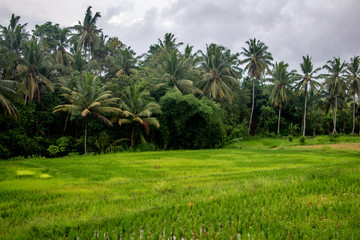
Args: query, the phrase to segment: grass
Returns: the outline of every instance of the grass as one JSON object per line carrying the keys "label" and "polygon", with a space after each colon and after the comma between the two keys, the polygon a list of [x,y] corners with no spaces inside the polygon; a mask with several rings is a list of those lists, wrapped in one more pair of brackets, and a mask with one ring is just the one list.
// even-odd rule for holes
{"label": "grass", "polygon": [[[291,144],[298,145],[295,138],[292,143],[282,139],[276,140],[276,147],[268,146],[269,140],[264,140],[242,143],[242,149],[229,149],[132,153],[67,157],[55,159],[35,158],[0,162],[0,239],[7,239],[128,239],[169,239],[174,236],[178,239],[324,239],[330,238],[349,239],[357,239],[360,233],[360,152],[329,149],[291,149]],[[307,143],[317,143],[316,139],[306,139]]]}

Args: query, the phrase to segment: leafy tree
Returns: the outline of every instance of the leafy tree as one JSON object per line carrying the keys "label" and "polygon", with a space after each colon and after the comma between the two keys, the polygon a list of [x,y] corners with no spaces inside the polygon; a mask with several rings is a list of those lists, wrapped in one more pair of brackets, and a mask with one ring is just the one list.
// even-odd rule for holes
{"label": "leafy tree", "polygon": [[140,85],[135,85],[135,84],[127,89],[121,102],[121,106],[123,110],[123,116],[125,117],[119,119],[118,123],[120,126],[124,124],[132,124],[130,140],[131,142],[131,147],[134,147],[134,141],[135,131],[138,131],[142,143],[146,141],[139,127],[143,128],[146,134],[150,133],[149,132],[149,125],[155,126],[157,128],[161,127],[158,119],[153,115],[157,114],[161,114],[161,110],[159,105],[155,102],[146,102],[146,98],[151,94],[146,90],[141,90]]}
{"label": "leafy tree", "polygon": [[346,87],[344,74],[346,70],[346,65],[345,61],[341,62],[340,58],[334,58],[333,60],[329,60],[325,66],[324,64],[324,69],[328,70],[329,74],[324,74],[325,82],[329,91],[329,102],[331,98],[335,101],[332,105],[334,106],[333,111],[333,129],[332,134],[333,136],[336,132],[337,134],[336,127],[336,116],[338,109],[338,96],[340,95],[344,95],[345,93]]}
{"label": "leafy tree", "polygon": [[250,135],[253,118],[255,102],[255,78],[258,82],[261,77],[272,63],[273,58],[270,52],[268,52],[268,47],[262,42],[255,38],[245,42],[248,46],[248,49],[242,47],[243,51],[241,54],[245,56],[245,59],[241,61],[244,65],[246,62],[245,70],[247,70],[249,74],[253,79],[252,103],[252,107],[249,124],[249,133]]}
{"label": "leafy tree", "polygon": [[79,21],[77,22],[79,23],[71,28],[78,32],[77,33],[74,38],[78,41],[77,46],[77,47],[81,48],[85,51],[85,55],[87,51],[89,55],[88,56],[90,60],[91,52],[95,47],[101,43],[101,41],[99,35],[100,34],[102,30],[97,28],[96,24],[98,20],[101,16],[99,12],[96,12],[94,16],[92,15],[91,6],[89,6],[86,11],[84,19],[82,23]]}
{"label": "leafy tree", "polygon": [[88,117],[92,115],[100,119],[105,123],[110,126],[112,126],[112,122],[103,115],[106,114],[113,114],[122,112],[120,108],[118,108],[117,104],[118,98],[113,98],[111,95],[111,91],[107,90],[105,85],[101,85],[97,77],[92,75],[88,72],[84,72],[79,76],[74,75],[75,86],[73,89],[63,86],[62,85],[62,89],[67,93],[62,94],[71,104],[65,104],[59,105],[55,107],[53,112],[63,111],[65,112],[69,112],[74,115],[81,115],[81,117],[85,118],[85,130],[84,153],[87,154],[87,137]]}
{"label": "leafy tree", "polygon": [[290,89],[289,89],[292,82],[292,79],[294,75],[294,71],[289,72],[287,69],[288,68],[288,64],[286,64],[282,61],[279,63],[276,62],[274,67],[269,73],[271,77],[271,78],[267,79],[273,83],[272,90],[272,92],[270,96],[270,103],[276,107],[279,107],[278,118],[278,125],[277,134],[280,134],[280,126],[281,112],[283,105],[287,105],[289,101],[289,97],[291,94]]}
{"label": "leafy tree", "polygon": [[201,52],[201,60],[200,62],[203,79],[199,82],[199,86],[202,91],[206,95],[211,99],[220,99],[221,101],[225,99],[229,100],[231,102],[233,97],[232,92],[228,85],[236,84],[241,71],[238,67],[239,62],[238,59],[238,54],[231,54],[230,50],[222,46],[214,44],[209,44],[211,45],[207,45],[205,53]]}
{"label": "leafy tree", "polygon": [[59,24],[52,24],[52,22],[46,22],[45,24],[39,25],[35,25],[35,29],[31,31],[33,32],[33,36],[37,38],[38,40],[42,40],[44,44],[46,44],[50,52],[54,53],[55,51],[56,53],[57,43],[57,39],[59,38],[59,34],[61,30],[59,26]]}
{"label": "leafy tree", "polygon": [[160,101],[161,109],[163,113],[160,117],[161,128],[160,126],[161,139],[159,145],[162,145],[166,149],[197,149],[219,147],[223,145],[226,139],[226,135],[222,121],[222,112],[218,104],[213,101],[206,98],[199,99],[190,94],[186,95],[183,95],[179,92],[168,92]]}
{"label": "leafy tree", "polygon": [[353,97],[353,122],[352,133],[354,136],[355,130],[355,126],[356,114],[355,116],[356,108],[356,94],[357,94],[359,98],[360,86],[360,81],[359,77],[360,73],[360,60],[359,56],[353,56],[355,57],[350,59],[350,63],[347,64],[347,68],[346,73],[348,74],[346,77],[349,82],[348,84],[350,93]]}
{"label": "leafy tree", "polygon": [[303,132],[302,135],[305,136],[306,126],[307,104],[307,102],[308,92],[312,92],[316,94],[318,93],[318,90],[321,86],[319,82],[318,82],[314,80],[318,77],[313,74],[316,74],[322,68],[319,68],[313,69],[313,65],[311,61],[311,57],[307,56],[303,56],[303,61],[300,65],[303,75],[298,75],[296,76],[296,80],[298,80],[298,84],[296,86],[297,89],[299,89],[299,95],[304,92],[304,104],[303,125],[303,129],[302,127]]}
{"label": "leafy tree", "polygon": [[50,57],[46,55],[42,44],[38,42],[34,37],[31,40],[23,43],[23,57],[19,61],[17,77],[21,79],[24,87],[26,88],[27,92],[25,95],[25,105],[28,99],[30,101],[37,97],[37,101],[40,102],[40,84],[43,84],[49,88],[53,93],[55,86],[43,73],[47,72],[53,65],[52,61]]}

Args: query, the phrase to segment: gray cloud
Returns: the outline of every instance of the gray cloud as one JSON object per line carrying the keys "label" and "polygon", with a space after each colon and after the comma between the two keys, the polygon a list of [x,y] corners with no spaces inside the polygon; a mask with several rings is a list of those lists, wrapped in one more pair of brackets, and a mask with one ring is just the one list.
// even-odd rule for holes
{"label": "gray cloud", "polygon": [[[161,0],[144,2],[127,0],[119,3],[109,0],[89,0],[81,3],[65,0],[58,6],[51,7],[51,1],[39,0],[35,5],[25,0],[15,0],[15,8],[10,8],[11,4],[0,0],[0,24],[7,24],[12,12],[18,11],[17,15],[22,16],[21,21],[29,23],[29,27],[49,21],[65,26],[69,26],[77,20],[82,20],[87,6],[92,4],[94,12],[100,10],[102,17],[98,22],[98,26],[109,36],[116,36],[126,44],[130,46],[139,54],[146,52],[151,44],[156,43],[158,38],[162,39],[166,32],[174,33],[178,41],[194,45],[195,49],[205,50],[206,44],[213,43],[221,44],[229,48],[234,52],[241,52],[241,48],[246,46],[244,41],[255,37],[265,43],[277,61],[283,60],[289,63],[291,68],[298,68],[303,56],[307,54],[311,55],[316,66],[321,66],[333,57],[340,57],[347,60],[355,54],[360,54],[358,44],[360,36],[357,26],[360,19],[360,2],[353,0],[271,0],[224,0],[220,1],[206,0],[175,0],[171,2]],[[38,12],[36,9],[42,9],[40,14],[28,14]],[[165,8],[162,4],[169,4]]]}

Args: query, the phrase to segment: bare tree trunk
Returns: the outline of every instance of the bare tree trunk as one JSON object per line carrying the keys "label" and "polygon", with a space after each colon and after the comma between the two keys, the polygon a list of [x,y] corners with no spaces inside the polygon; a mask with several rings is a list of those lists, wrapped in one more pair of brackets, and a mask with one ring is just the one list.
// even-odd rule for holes
{"label": "bare tree trunk", "polygon": [[353,124],[352,135],[354,135],[355,131],[355,116],[356,118],[355,113],[355,109],[356,111],[355,106],[355,93],[354,95],[353,110]]}
{"label": "bare tree trunk", "polygon": [[303,136],[305,136],[306,126],[306,121],[307,105],[307,86],[306,84],[304,92],[305,100],[304,112],[303,123]]}
{"label": "bare tree trunk", "polygon": [[314,126],[313,129],[313,136],[316,136],[316,130]]}
{"label": "bare tree trunk", "polygon": [[334,126],[332,134],[333,135],[337,133],[336,128],[336,121],[337,107],[337,101],[338,103],[337,99],[337,95],[335,98],[335,109],[333,115],[333,122]]}
{"label": "bare tree trunk", "polygon": [[278,128],[277,133],[279,136],[280,132],[280,126],[281,112],[281,106],[279,107],[278,122]]}
{"label": "bare tree trunk", "polygon": [[249,124],[248,134],[250,135],[252,122],[254,109],[254,100],[255,96],[254,98],[255,90],[255,80],[253,77],[253,84],[252,99],[252,107],[250,119]]}
{"label": "bare tree trunk", "polygon": [[88,120],[86,116],[85,118],[85,131],[84,146],[84,153],[87,154],[87,130]]}

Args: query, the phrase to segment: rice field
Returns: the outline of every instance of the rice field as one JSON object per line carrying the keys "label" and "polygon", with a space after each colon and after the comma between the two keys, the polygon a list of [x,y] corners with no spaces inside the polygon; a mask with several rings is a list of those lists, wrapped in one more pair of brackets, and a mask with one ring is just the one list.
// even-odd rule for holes
{"label": "rice field", "polygon": [[332,239],[359,239],[360,233],[360,151],[354,151],[328,148],[310,149],[293,148],[285,142],[275,148],[248,146],[244,143],[242,147],[237,147],[226,149],[187,151],[173,151],[77,156],[49,159],[44,158],[18,159],[0,162],[0,239],[7,239]]}

